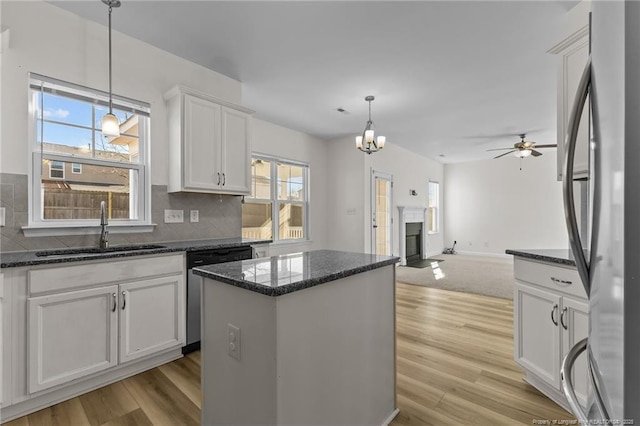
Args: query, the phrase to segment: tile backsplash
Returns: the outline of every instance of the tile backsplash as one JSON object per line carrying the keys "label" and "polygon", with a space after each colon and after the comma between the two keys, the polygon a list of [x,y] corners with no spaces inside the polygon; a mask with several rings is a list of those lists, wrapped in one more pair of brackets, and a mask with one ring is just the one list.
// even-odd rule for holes
{"label": "tile backsplash", "polygon": [[[241,197],[237,196],[189,193],[167,193],[167,187],[163,185],[152,185],[152,223],[156,224],[153,233],[110,234],[109,239],[112,245],[125,244],[237,237],[241,237]],[[0,252],[7,252],[53,248],[97,246],[100,235],[44,237],[25,237],[21,227],[28,225],[28,175],[0,173],[0,207],[5,207],[5,226],[0,228]],[[183,210],[185,222],[164,224],[164,209]],[[199,222],[189,222],[190,210],[199,210]]]}

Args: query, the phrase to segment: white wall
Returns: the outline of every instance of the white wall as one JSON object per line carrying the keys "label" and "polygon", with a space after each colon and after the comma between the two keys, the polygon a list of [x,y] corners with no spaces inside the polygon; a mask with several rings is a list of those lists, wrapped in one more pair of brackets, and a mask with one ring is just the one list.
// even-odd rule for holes
{"label": "white wall", "polygon": [[309,231],[310,243],[277,243],[270,246],[270,255],[326,248],[327,240],[327,234],[326,230],[328,225],[326,211],[328,202],[327,195],[327,173],[328,167],[326,142],[303,133],[254,118],[253,133],[253,152],[281,157],[281,158],[299,161],[309,164],[310,176],[310,194],[309,215],[310,227]]}
{"label": "white wall", "polygon": [[327,205],[328,231],[328,249],[361,252],[364,248],[364,237],[365,222],[364,197],[367,190],[364,178],[364,154],[357,150],[351,138],[346,138],[328,142],[328,157],[327,184],[330,189],[329,201]]}
{"label": "white wall", "polygon": [[[27,84],[28,72],[34,72],[78,84],[108,91],[108,32],[107,27],[84,19],[51,4],[38,1],[16,2],[3,2],[1,6],[2,30],[9,29],[9,47],[2,50],[2,100],[1,153],[0,170],[5,173],[27,174],[29,161],[29,145],[27,136],[28,104]],[[236,103],[241,103],[241,83],[118,32],[113,32],[113,93],[151,103],[151,184],[164,185],[168,182],[168,146],[166,109],[162,95],[176,84],[182,84]]]}
{"label": "white wall", "polygon": [[[394,186],[393,195],[393,255],[399,255],[399,212],[397,206],[428,207],[428,183],[430,179],[440,183],[440,206],[443,202],[444,181],[443,176],[443,165],[436,161],[416,154],[389,142],[382,152],[370,155],[363,154],[365,158],[366,187],[364,201],[367,213],[365,217],[370,223],[371,217],[371,170],[389,173],[393,175]],[[427,235],[427,255],[431,256],[443,252],[443,232],[433,234]],[[371,252],[371,230],[369,226],[365,232],[365,247],[367,252]],[[409,195],[410,188],[416,190],[417,196]],[[442,232],[442,213],[439,226]]]}
{"label": "white wall", "polygon": [[[371,170],[393,174],[394,185],[393,198],[393,255],[399,255],[398,205],[411,206],[427,206],[428,196],[428,179],[436,180],[441,183],[441,195],[443,187],[443,165],[428,158],[420,156],[391,143],[387,144],[383,151],[370,155],[365,154],[357,150],[352,137],[331,141],[329,145],[329,183],[331,203],[328,207],[329,226],[329,248],[340,250],[371,252]],[[440,253],[443,247],[442,233],[428,235],[427,250],[428,254]],[[416,189],[418,196],[409,196],[409,189]]]}
{"label": "white wall", "polygon": [[507,156],[500,159],[445,165],[444,170],[446,186],[444,201],[444,236],[447,244],[457,239],[456,250],[462,252],[474,252],[490,254],[504,254],[505,249],[542,249],[568,248],[568,240],[564,218],[561,182],[556,181],[556,154],[554,150],[545,150],[544,155],[536,158],[525,158],[521,163],[523,170],[519,170],[520,160],[512,156]]}

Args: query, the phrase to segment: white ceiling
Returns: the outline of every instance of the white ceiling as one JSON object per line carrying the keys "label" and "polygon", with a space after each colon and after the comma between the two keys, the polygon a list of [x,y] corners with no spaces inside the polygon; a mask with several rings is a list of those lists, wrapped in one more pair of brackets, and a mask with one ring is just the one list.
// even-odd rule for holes
{"label": "white ceiling", "polygon": [[[122,6],[113,12],[112,28],[243,82],[243,104],[257,111],[256,117],[327,139],[332,139],[361,133],[367,119],[368,109],[363,97],[373,94],[372,115],[378,133],[387,136],[387,144],[395,144],[445,163],[492,158],[486,149],[510,146],[519,140],[517,134],[527,132],[531,140],[544,144],[556,142],[556,57],[546,52],[564,37],[567,11],[576,1],[387,1],[256,1],[184,1],[122,0]],[[53,1],[57,5],[106,26],[108,9],[98,0],[86,1]],[[337,108],[345,108],[346,113],[337,112]]]}

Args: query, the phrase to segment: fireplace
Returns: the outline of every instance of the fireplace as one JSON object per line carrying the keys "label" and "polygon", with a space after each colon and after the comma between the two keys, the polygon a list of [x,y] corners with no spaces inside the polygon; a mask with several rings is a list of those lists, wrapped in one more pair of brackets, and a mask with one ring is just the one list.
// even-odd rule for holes
{"label": "fireplace", "polygon": [[406,224],[406,236],[405,240],[406,254],[406,262],[410,263],[413,261],[418,261],[422,259],[422,227],[423,223],[419,222],[411,222]]}
{"label": "fireplace", "polygon": [[427,208],[419,206],[398,206],[399,214],[399,245],[400,265],[406,265],[408,261],[415,260],[426,259],[427,255],[427,244],[425,228],[425,221]]}

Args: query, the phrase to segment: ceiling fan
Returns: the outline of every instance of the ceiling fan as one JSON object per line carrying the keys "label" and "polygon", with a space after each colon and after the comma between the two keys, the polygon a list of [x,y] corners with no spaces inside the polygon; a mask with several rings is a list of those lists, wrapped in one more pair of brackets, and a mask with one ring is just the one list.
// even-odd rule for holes
{"label": "ceiling fan", "polygon": [[525,141],[526,134],[520,134],[521,141],[514,144],[512,148],[502,148],[486,150],[489,151],[508,150],[508,152],[499,155],[493,158],[496,159],[502,157],[513,152],[516,157],[523,158],[533,155],[535,157],[542,155],[543,154],[534,148],[548,148],[557,147],[557,144],[536,145],[536,143],[532,141]]}

